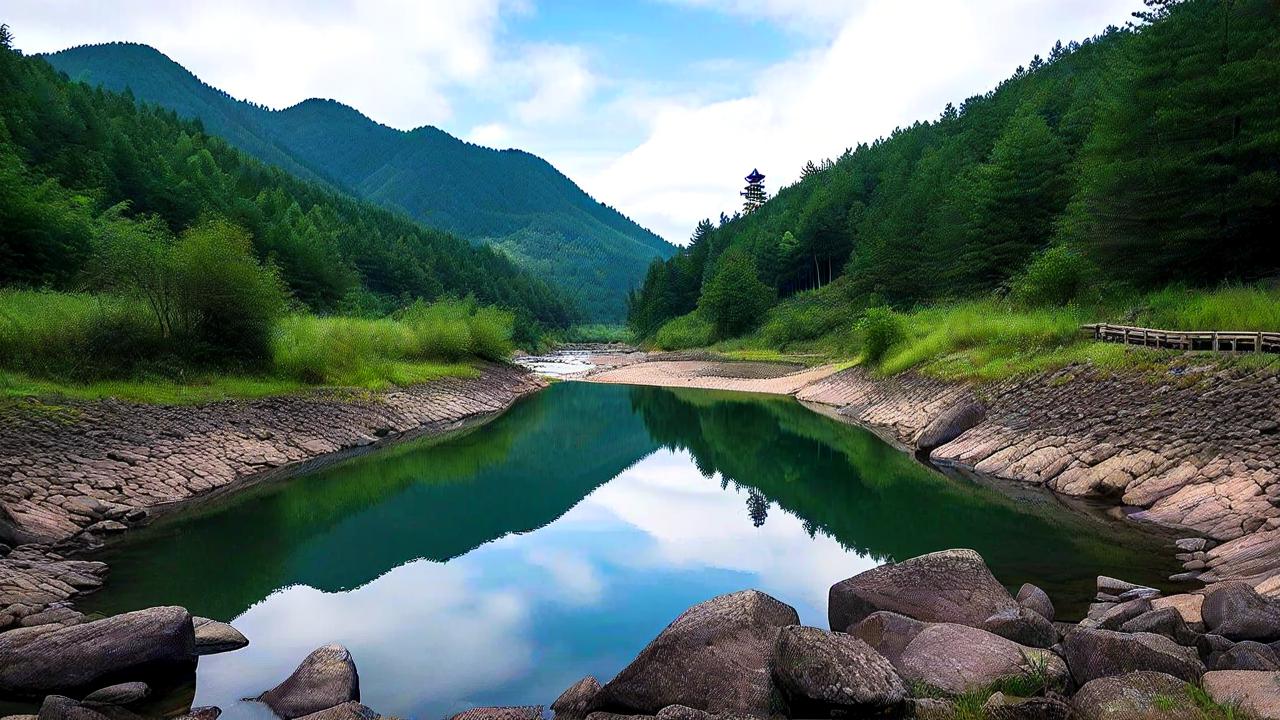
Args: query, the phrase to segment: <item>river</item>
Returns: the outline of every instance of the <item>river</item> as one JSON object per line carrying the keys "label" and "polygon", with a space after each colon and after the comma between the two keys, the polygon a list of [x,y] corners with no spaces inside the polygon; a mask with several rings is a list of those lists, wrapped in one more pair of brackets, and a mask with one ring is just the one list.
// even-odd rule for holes
{"label": "river", "polygon": [[684,608],[720,593],[756,587],[796,607],[803,623],[826,627],[826,595],[830,584],[883,562],[952,547],[973,547],[1012,590],[1028,580],[1046,588],[1065,617],[1082,616],[1098,573],[1158,586],[1177,567],[1167,541],[1087,510],[1069,509],[1051,495],[938,472],[865,431],[812,412],[790,398],[563,382],[525,399],[494,421],[445,438],[404,443],[309,474],[257,487],[214,505],[159,521],[114,545],[102,556],[113,568],[106,589],[79,603],[84,610],[111,613],[164,604],[184,605],[194,614],[230,621],[252,641],[243,651],[201,658],[195,689],[196,705],[219,705],[227,719],[270,716],[263,706],[242,701],[284,678],[311,649],[332,641],[344,643],[356,657],[364,703],[389,716],[436,718],[476,705],[546,704],[586,673],[606,681]]}

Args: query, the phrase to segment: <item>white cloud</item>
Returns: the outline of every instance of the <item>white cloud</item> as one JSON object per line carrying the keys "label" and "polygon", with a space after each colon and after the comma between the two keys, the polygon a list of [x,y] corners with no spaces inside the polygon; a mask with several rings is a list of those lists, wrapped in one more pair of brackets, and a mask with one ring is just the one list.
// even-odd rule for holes
{"label": "white cloud", "polygon": [[779,23],[792,30],[813,35],[828,34],[867,0],[666,0],[670,3],[715,10],[755,19],[761,19]]}
{"label": "white cloud", "polygon": [[549,122],[569,118],[579,113],[597,85],[597,79],[588,68],[585,55],[580,48],[560,45],[544,45],[530,48],[518,62],[511,64],[510,73],[524,78],[532,92],[530,96],[516,104],[515,111],[518,119],[530,124]]}
{"label": "white cloud", "polygon": [[[703,104],[673,101],[653,112],[647,139],[595,172],[577,176],[597,196],[674,241],[683,243],[698,219],[737,209],[741,178],[756,166],[766,174],[771,189],[795,180],[804,161],[838,155],[844,148],[888,134],[896,127],[935,117],[946,102],[985,92],[1036,53],[1045,54],[1055,40],[1088,37],[1111,23],[1122,24],[1141,4],[1139,0],[996,0],[962,3],[939,0],[866,0],[845,20],[829,44],[805,52],[760,74],[750,95]],[[725,7],[777,17],[809,3],[741,0]],[[849,3],[828,3],[817,11],[834,13]]]}

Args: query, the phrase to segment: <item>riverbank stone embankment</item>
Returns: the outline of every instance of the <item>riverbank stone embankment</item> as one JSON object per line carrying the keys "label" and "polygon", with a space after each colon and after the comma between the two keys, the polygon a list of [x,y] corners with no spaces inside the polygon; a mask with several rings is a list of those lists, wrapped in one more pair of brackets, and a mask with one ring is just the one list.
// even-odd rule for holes
{"label": "riverbank stone embankment", "polygon": [[797,398],[838,408],[838,415],[875,429],[903,445],[928,452],[931,461],[965,468],[987,475],[1044,486],[1061,494],[1109,501],[1128,519],[1174,528],[1191,536],[1178,545],[1186,571],[1179,579],[1207,582],[1247,580],[1266,593],[1280,593],[1280,380],[1274,371],[1253,371],[1215,364],[1193,365],[1183,357],[1143,371],[1113,372],[1075,365],[1050,373],[980,385],[952,383],[913,374],[881,379],[859,369],[846,370],[802,388]]}
{"label": "riverbank stone embankment", "polygon": [[539,377],[511,365],[484,365],[475,377],[444,379],[423,385],[377,393],[322,391],[248,401],[229,401],[187,406],[158,406],[111,401],[67,402],[16,401],[0,411],[0,532],[0,630],[51,624],[73,625],[81,620],[69,601],[100,586],[108,569],[101,563],[73,559],[75,555],[162,513],[263,480],[349,455],[388,441],[448,431],[507,408],[518,398],[547,384]]}

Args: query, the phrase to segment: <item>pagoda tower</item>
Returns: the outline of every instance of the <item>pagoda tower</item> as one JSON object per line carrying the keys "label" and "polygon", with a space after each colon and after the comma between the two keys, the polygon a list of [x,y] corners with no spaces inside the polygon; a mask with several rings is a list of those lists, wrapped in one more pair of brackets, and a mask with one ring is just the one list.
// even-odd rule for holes
{"label": "pagoda tower", "polygon": [[757,169],[753,169],[752,173],[744,178],[748,184],[740,194],[744,199],[743,214],[749,214],[764,204],[767,198],[763,182],[766,176],[760,173]]}

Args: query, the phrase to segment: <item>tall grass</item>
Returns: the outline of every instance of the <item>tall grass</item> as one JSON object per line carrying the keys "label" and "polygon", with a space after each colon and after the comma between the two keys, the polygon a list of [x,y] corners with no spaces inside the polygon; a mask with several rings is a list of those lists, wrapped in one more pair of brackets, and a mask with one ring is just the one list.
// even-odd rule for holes
{"label": "tall grass", "polygon": [[1246,286],[1229,286],[1210,292],[1173,287],[1146,296],[1143,307],[1138,314],[1138,320],[1143,326],[1173,330],[1280,331],[1280,290]]}
{"label": "tall grass", "polygon": [[504,360],[512,353],[514,320],[511,313],[465,300],[414,304],[391,318],[376,319],[290,315],[272,325],[269,362],[248,374],[195,364],[175,347],[181,340],[165,336],[142,300],[113,294],[80,294],[0,289],[0,387],[5,395],[56,392],[91,398],[110,394],[166,402],[175,399],[246,395],[251,396],[310,385],[331,385],[374,389],[423,382],[444,376],[472,374],[471,359]]}
{"label": "tall grass", "polygon": [[666,350],[680,350],[699,347],[706,347],[713,342],[715,334],[713,324],[698,312],[696,311],[673,319],[664,324],[657,332],[655,338],[655,344],[660,348]]}

